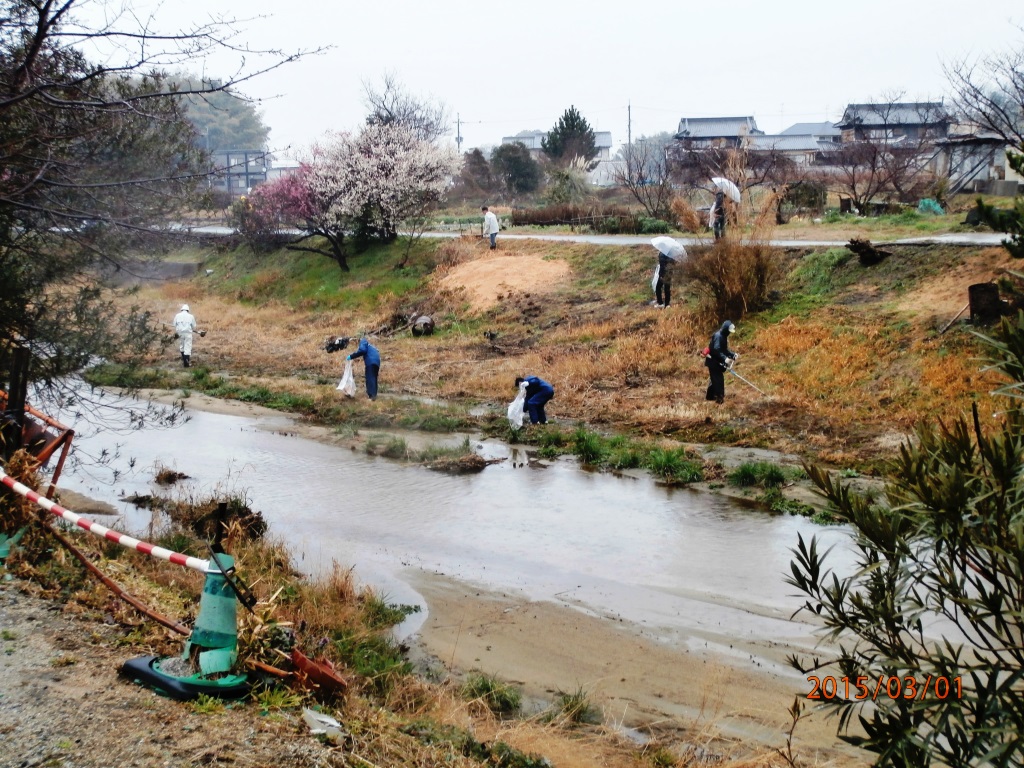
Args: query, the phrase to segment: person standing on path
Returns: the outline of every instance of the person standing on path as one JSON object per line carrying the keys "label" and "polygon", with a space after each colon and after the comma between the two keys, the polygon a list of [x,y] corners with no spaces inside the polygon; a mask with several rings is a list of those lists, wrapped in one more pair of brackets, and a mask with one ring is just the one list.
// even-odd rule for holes
{"label": "person standing on path", "polygon": [[551,384],[535,376],[517,377],[514,384],[518,388],[523,381],[527,384],[525,405],[532,424],[547,424],[545,409],[546,403],[554,397],[554,389]]}
{"label": "person standing on path", "polygon": [[487,206],[483,206],[481,209],[484,214],[483,231],[483,236],[489,236],[490,248],[492,250],[496,249],[496,236],[499,230],[499,226],[497,218],[493,212],[490,212]]}
{"label": "person standing on path", "polygon": [[197,323],[195,318],[190,312],[189,304],[183,304],[180,310],[173,320],[173,325],[179,338],[179,346],[183,367],[190,367],[190,360],[192,348],[193,335],[197,327]]}
{"label": "person standing on path", "polygon": [[364,358],[366,392],[371,401],[376,400],[378,387],[378,379],[381,361],[379,352],[373,345],[369,343],[367,338],[362,337],[356,352],[349,354],[346,359],[351,360],[360,357]]}
{"label": "person standing on path", "polygon": [[735,333],[736,327],[730,320],[726,320],[711,338],[705,358],[705,365],[709,371],[710,381],[706,394],[706,401],[714,401],[720,404],[724,402],[725,387],[724,380],[724,373],[731,368],[734,361],[738,358],[738,354],[730,350],[728,346],[728,338],[730,334]]}

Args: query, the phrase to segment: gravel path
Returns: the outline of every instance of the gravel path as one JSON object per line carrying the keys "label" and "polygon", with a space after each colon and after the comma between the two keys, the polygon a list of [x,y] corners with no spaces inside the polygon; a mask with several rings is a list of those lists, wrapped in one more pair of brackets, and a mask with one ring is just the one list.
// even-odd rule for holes
{"label": "gravel path", "polygon": [[26,585],[17,581],[0,582],[0,768],[28,768],[36,766],[60,766],[64,768],[108,768],[126,766],[272,766],[306,768],[336,764],[331,751],[310,735],[294,714],[273,714],[261,717],[253,704],[215,714],[199,714],[188,704],[172,701],[118,677],[117,670],[134,652],[118,644],[123,630],[103,623],[65,614],[61,603],[26,595]]}

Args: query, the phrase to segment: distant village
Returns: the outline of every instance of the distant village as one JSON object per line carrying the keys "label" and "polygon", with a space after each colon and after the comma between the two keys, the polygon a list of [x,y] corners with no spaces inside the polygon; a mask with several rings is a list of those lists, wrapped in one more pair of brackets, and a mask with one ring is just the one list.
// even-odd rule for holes
{"label": "distant village", "polygon": [[[964,192],[1014,196],[1024,179],[1007,164],[1007,149],[1012,150],[1000,136],[956,120],[941,102],[891,102],[848,104],[839,122],[797,122],[776,135],[759,130],[754,116],[681,118],[670,141],[662,146],[666,161],[677,171],[701,171],[701,153],[742,149],[755,160],[751,166],[784,164],[790,178],[827,176],[859,161],[866,148],[883,146],[888,155],[900,157],[917,172],[944,181],[946,196]],[[214,151],[214,165],[222,172],[212,181],[213,188],[238,199],[256,186],[295,171],[296,161],[261,149],[221,149]],[[594,131],[597,154],[587,176],[590,183],[598,188],[619,186],[628,170],[621,151],[613,155],[614,140],[611,131]],[[539,161],[546,130],[524,130],[501,139],[501,145],[520,143]]]}

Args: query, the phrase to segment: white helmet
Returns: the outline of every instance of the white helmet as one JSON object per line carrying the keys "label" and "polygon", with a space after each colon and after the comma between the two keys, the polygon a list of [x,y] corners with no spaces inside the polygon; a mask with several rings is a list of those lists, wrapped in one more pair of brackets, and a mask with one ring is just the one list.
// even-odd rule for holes
{"label": "white helmet", "polygon": [[189,305],[187,304],[183,304],[181,307],[181,311],[185,311],[188,312],[189,310]]}

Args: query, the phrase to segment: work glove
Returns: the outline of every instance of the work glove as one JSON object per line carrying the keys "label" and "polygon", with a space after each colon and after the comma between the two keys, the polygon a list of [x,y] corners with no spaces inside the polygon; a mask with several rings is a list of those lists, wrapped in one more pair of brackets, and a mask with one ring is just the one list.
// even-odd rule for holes
{"label": "work glove", "polygon": [[349,361],[352,359],[350,354],[349,356],[346,356],[346,360]]}

